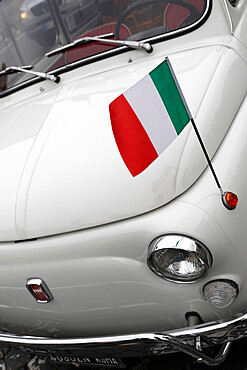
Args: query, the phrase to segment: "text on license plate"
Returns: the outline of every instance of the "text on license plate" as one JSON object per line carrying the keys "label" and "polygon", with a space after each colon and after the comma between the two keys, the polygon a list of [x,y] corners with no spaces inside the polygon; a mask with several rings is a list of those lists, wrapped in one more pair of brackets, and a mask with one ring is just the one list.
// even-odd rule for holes
{"label": "text on license plate", "polygon": [[121,360],[112,357],[108,357],[102,358],[103,357],[96,358],[92,358],[73,356],[50,356],[50,360],[57,363],[73,363],[78,364],[81,366],[89,366],[87,365],[94,366],[104,366],[116,368],[125,368],[125,367]]}

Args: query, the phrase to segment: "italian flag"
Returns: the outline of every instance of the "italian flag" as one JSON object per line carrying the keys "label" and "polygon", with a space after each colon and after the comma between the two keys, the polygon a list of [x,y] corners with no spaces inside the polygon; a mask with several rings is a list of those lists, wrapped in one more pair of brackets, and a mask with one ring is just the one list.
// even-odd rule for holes
{"label": "italian flag", "polygon": [[192,118],[168,58],[146,76],[110,103],[109,108],[113,133],[121,156],[132,176],[136,176],[142,172],[173,142],[190,120]]}

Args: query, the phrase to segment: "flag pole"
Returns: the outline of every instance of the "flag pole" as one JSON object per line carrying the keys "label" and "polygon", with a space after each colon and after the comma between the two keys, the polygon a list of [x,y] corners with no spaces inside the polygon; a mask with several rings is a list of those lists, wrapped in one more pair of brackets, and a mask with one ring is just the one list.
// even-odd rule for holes
{"label": "flag pole", "polygon": [[169,68],[177,88],[179,93],[181,97],[188,115],[192,124],[194,130],[199,141],[201,147],[206,158],[208,164],[211,171],[222,196],[224,195],[224,192],[221,186],[219,181],[212,164],[210,158],[208,154],[205,146],[198,130],[194,120],[188,106],[181,89],[172,66],[168,57],[166,57],[167,64]]}
{"label": "flag pole", "polygon": [[224,192],[224,191],[219,181],[207,151],[200,134],[198,130],[194,120],[187,104],[181,89],[176,77],[175,73],[168,57],[165,57],[166,61],[171,73],[179,93],[183,102],[188,115],[203,152],[207,161],[209,167],[212,173],[218,188],[219,188],[221,195],[222,201],[225,207],[230,210],[235,209],[236,206],[238,201],[238,197],[234,193],[230,192]]}
{"label": "flag pole", "polygon": [[236,194],[228,191],[224,191],[220,184],[220,183],[214,169],[211,161],[201,137],[194,120],[191,116],[191,122],[202,149],[214,178],[218,188],[219,188],[223,205],[229,210],[232,210],[236,208],[238,202],[238,198]]}
{"label": "flag pole", "polygon": [[225,192],[224,192],[222,187],[221,186],[215,171],[213,167],[212,163],[206,149],[196,125],[194,120],[195,119],[191,118],[191,122],[194,130],[198,139],[204,154],[206,158],[208,164],[212,173],[218,188],[219,188],[221,194],[223,197]]}

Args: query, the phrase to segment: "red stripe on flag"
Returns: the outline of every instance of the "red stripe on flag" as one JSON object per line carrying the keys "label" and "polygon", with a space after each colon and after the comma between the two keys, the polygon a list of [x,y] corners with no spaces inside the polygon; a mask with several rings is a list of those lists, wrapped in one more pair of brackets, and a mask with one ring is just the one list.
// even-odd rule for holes
{"label": "red stripe on flag", "polygon": [[146,132],[138,118],[126,99],[123,94],[122,94],[109,105],[110,115],[113,133],[120,153],[124,162],[133,176],[137,175],[146,169],[158,156],[156,151]]}

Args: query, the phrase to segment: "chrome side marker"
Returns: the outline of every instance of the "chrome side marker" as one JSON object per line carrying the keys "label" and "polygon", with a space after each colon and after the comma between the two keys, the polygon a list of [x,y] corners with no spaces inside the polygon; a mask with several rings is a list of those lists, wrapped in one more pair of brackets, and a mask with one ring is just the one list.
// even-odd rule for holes
{"label": "chrome side marker", "polygon": [[40,303],[46,303],[50,302],[53,298],[53,297],[49,289],[46,284],[42,279],[38,278],[32,278],[27,280],[26,286],[29,291],[39,304]]}

